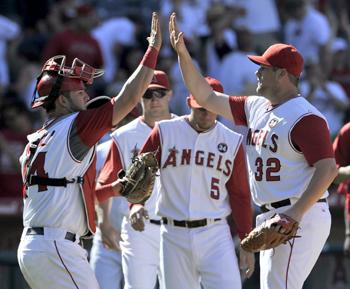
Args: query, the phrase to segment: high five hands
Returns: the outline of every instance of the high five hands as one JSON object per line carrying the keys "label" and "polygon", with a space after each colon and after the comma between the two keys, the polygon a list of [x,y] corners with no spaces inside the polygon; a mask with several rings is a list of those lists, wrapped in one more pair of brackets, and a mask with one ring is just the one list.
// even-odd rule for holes
{"label": "high five hands", "polygon": [[153,12],[152,16],[151,29],[150,36],[146,38],[149,43],[149,46],[151,46],[158,50],[159,51],[161,47],[162,43],[162,37],[161,33],[159,17],[158,13],[154,12]]}
{"label": "high five hands", "polygon": [[179,54],[187,51],[184,39],[184,34],[183,32],[179,32],[176,22],[176,14],[177,13],[173,12],[170,17],[169,22],[169,30],[170,42],[174,50]]}

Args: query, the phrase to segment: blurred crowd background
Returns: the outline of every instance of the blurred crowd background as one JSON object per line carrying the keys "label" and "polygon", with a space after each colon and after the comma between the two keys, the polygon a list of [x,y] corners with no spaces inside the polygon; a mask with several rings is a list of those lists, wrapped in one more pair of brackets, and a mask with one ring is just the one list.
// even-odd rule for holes
{"label": "blurred crowd background", "polygon": [[[103,68],[106,74],[89,88],[90,97],[105,95],[116,96],[123,84],[138,65],[148,45],[146,39],[150,30],[151,11],[160,11],[163,36],[163,44],[156,68],[166,71],[170,77],[173,94],[170,111],[180,116],[189,112],[185,99],[188,93],[183,83],[175,54],[169,45],[168,20],[171,12],[175,10],[180,29],[184,34],[189,49],[202,73],[219,79],[223,84],[225,92],[232,95],[249,95],[255,93],[257,67],[246,58],[246,54],[260,54],[270,45],[277,42],[290,43],[297,47],[305,59],[305,67],[300,84],[300,93],[319,109],[328,120],[332,137],[336,135],[342,125],[350,120],[350,55],[349,51],[350,29],[350,2],[346,0],[120,0],[94,0],[88,1],[66,0],[1,0],[0,5],[0,219],[13,229],[12,224],[20,224],[21,204],[21,180],[18,159],[26,143],[26,135],[40,126],[45,117],[41,111],[31,111],[30,105],[37,77],[44,62],[54,55],[63,54],[67,56],[68,65],[76,57],[97,68]],[[0,250],[16,250],[18,235],[22,228],[8,231],[7,238],[0,240]],[[342,197],[337,195],[331,205],[342,207]]]}

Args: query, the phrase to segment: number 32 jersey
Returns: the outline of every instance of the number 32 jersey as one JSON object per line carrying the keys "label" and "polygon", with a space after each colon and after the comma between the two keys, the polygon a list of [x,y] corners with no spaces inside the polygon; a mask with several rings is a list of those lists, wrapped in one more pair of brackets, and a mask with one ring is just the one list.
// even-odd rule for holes
{"label": "number 32 jersey", "polygon": [[[271,107],[269,101],[263,97],[251,96],[245,100],[245,112],[248,129],[246,143],[246,148],[251,191],[253,199],[256,204],[261,205],[288,198],[298,198],[305,190],[310,182],[315,169],[306,161],[305,156],[292,142],[291,132],[296,124],[304,117],[310,115],[314,115],[326,121],[321,113],[302,97],[296,97],[276,107]],[[324,196],[327,196],[327,191]]]}

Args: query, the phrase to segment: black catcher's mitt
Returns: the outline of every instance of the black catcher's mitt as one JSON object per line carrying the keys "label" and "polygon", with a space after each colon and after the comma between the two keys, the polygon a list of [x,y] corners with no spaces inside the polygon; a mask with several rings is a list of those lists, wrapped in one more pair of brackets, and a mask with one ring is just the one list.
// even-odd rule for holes
{"label": "black catcher's mitt", "polygon": [[150,196],[153,190],[153,188],[157,170],[158,170],[158,163],[156,157],[156,152],[147,152],[136,156],[133,160],[127,171],[120,171],[117,176],[122,180],[123,188],[121,192],[121,195],[127,198],[128,202],[135,204],[141,204],[145,202]]}

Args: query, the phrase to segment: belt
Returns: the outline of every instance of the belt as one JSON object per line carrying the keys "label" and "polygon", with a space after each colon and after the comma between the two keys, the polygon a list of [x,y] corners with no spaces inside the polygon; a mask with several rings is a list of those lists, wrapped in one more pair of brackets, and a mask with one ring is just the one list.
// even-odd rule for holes
{"label": "belt", "polygon": [[[167,225],[168,224],[172,224],[175,226],[182,227],[193,228],[202,227],[208,225],[208,219],[193,220],[193,221],[184,220],[178,221],[180,220],[174,220],[170,221],[168,218],[164,217],[162,217],[162,220],[163,224]],[[219,221],[222,219],[220,218],[216,218],[215,217],[214,222]]]}
{"label": "belt", "polygon": [[[276,209],[282,207],[286,206],[291,205],[291,200],[289,199],[286,199],[279,201],[268,204],[267,204],[260,206],[260,208],[262,212],[267,212],[271,210],[266,206],[270,206]],[[327,199],[326,198],[322,198],[317,201],[319,203],[326,203],[327,201]]]}
{"label": "belt", "polygon": [[150,220],[149,219],[150,223],[157,225],[161,225],[161,220],[157,220],[151,219]]}
{"label": "belt", "polygon": [[[42,227],[30,227],[32,228],[28,228],[26,232],[26,235],[44,235],[44,228]],[[76,240],[76,235],[70,232],[67,232],[65,236],[65,239],[70,241],[75,242]]]}

